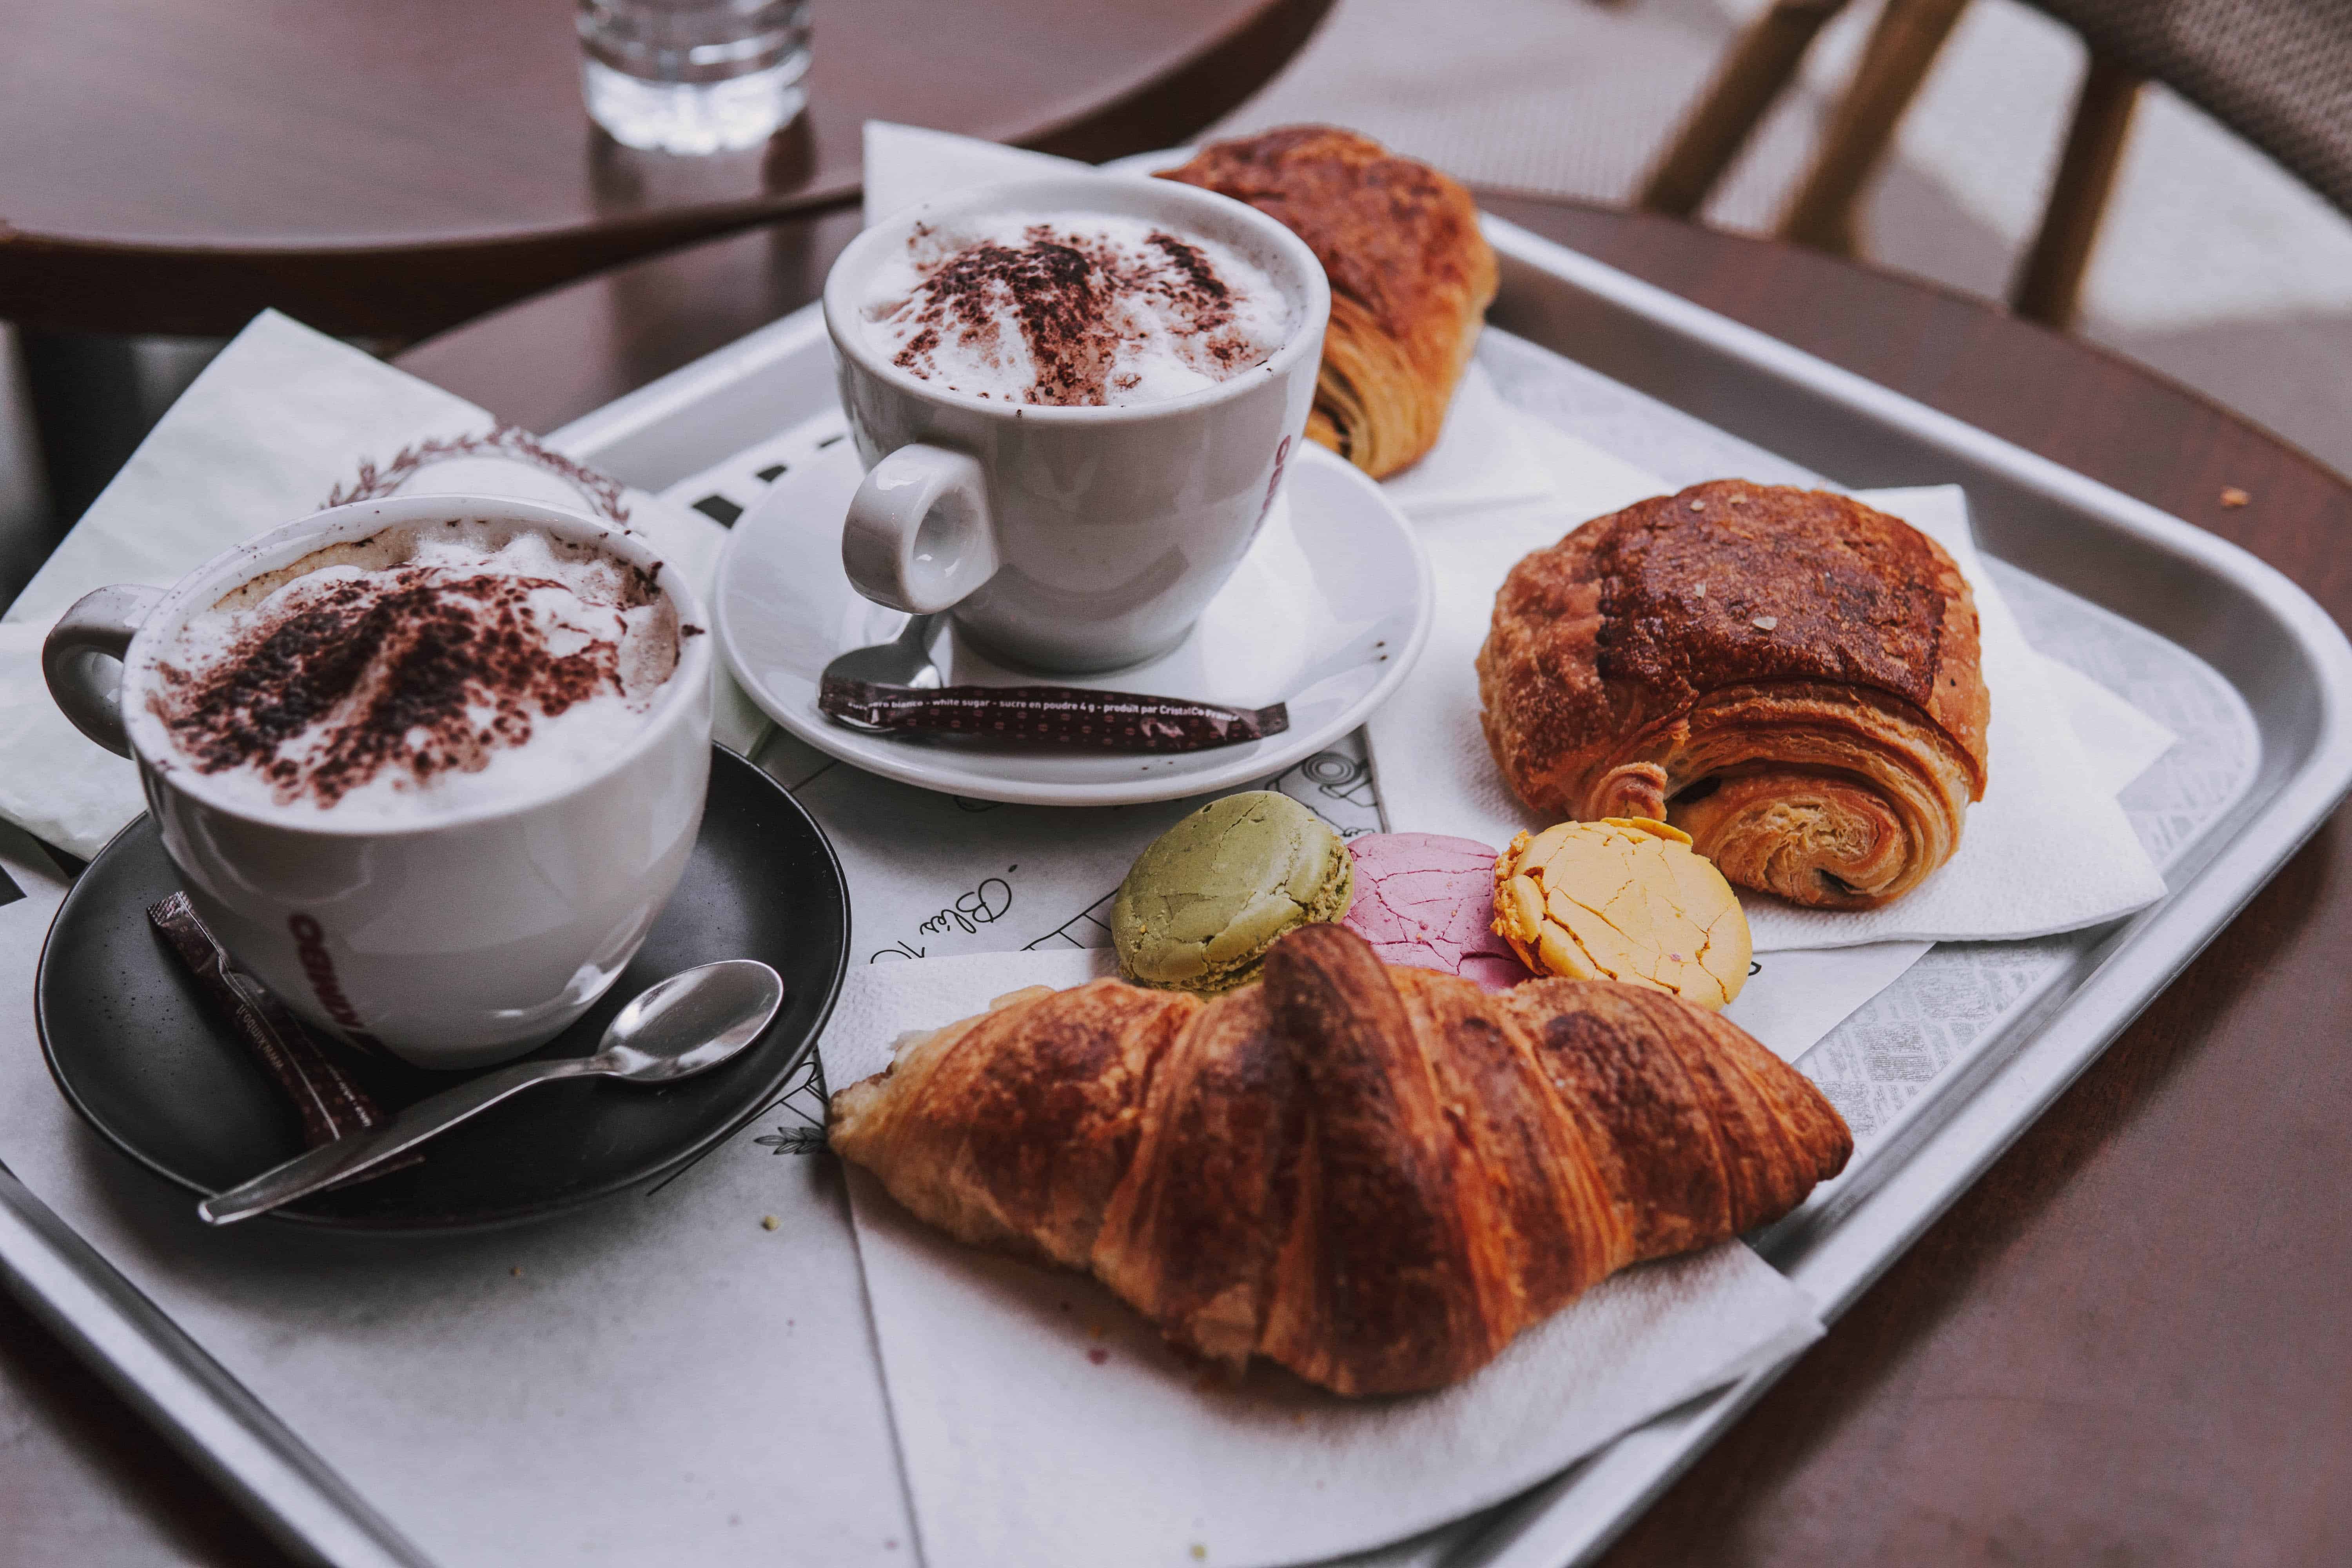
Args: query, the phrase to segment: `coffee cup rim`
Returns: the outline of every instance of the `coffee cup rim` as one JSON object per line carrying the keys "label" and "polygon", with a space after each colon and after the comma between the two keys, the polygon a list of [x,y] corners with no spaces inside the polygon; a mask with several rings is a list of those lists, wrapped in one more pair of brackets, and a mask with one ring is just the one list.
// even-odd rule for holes
{"label": "coffee cup rim", "polygon": [[[1124,174],[1076,172],[996,182],[910,205],[867,226],[845,247],[829,270],[822,297],[823,314],[836,351],[881,381],[919,395],[1009,421],[1110,425],[1140,422],[1244,395],[1267,377],[1278,379],[1309,355],[1318,359],[1331,306],[1328,276],[1310,247],[1286,226],[1244,203],[1196,185]],[[1255,232],[1295,274],[1303,295],[1301,319],[1290,336],[1263,362],[1223,381],[1173,397],[1118,405],[1012,403],[942,387],[899,369],[866,342],[857,292],[879,251],[904,241],[913,226],[999,206],[1102,207],[1107,195],[1134,196],[1148,188],[1152,205],[1241,224]]]}
{"label": "coffee cup rim", "polygon": [[[121,709],[124,728],[145,774],[215,813],[278,831],[330,837],[408,837],[497,821],[541,808],[599,786],[661,742],[679,708],[711,680],[710,622],[699,598],[679,571],[638,534],[582,510],[517,498],[467,492],[358,500],[280,525],[215,556],[180,579],[143,619],[122,658]],[[541,789],[450,813],[411,820],[337,822],[330,811],[307,818],[257,811],[215,788],[210,777],[180,762],[161,721],[143,699],[164,652],[190,614],[253,578],[297,561],[320,548],[391,525],[476,521],[521,522],[604,551],[648,573],[677,606],[680,635],[677,664],[643,721],[626,742],[586,773]]]}

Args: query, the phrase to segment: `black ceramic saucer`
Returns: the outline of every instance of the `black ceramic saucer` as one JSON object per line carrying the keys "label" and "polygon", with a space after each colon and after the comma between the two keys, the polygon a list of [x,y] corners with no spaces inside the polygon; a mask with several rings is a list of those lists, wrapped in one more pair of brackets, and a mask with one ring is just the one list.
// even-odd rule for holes
{"label": "black ceramic saucer", "polygon": [[[672,973],[723,958],[753,957],[774,966],[789,989],[785,1004],[763,1037],[738,1059],[697,1078],[656,1089],[591,1079],[540,1087],[433,1141],[422,1163],[278,1210],[280,1219],[335,1227],[436,1230],[496,1225],[547,1215],[619,1192],[647,1189],[734,1133],[783,1093],[831,1013],[845,971],[848,894],[835,856],[815,822],[776,782],[723,747],[716,750],[700,837],[680,885],[640,952],[604,999],[536,1057],[580,1056],[593,1051],[610,1018],[638,991]],[[77,880],[56,915],[41,957],[35,994],[40,1037],[50,1071],[71,1106],[105,1138],[142,1164],[196,1194],[212,1195],[301,1152],[299,1121],[279,1089],[220,1018],[145,917],[146,909],[181,886],[151,818],[142,817],[110,842]],[[331,1047],[388,1111],[446,1088],[460,1078],[370,1058]]]}

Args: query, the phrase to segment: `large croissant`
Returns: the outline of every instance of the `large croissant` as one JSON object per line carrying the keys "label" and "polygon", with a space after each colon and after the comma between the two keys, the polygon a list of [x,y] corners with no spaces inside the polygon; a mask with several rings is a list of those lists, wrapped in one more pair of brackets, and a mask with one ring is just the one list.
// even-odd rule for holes
{"label": "large croissant", "polygon": [[1285,936],[1266,956],[1264,981],[1212,1000],[1106,980],[1010,1004],[943,1029],[832,1100],[830,1139],[917,1215],[959,1237],[1092,1272],[1185,1351],[1237,1366],[1255,1352],[1347,1395],[1428,1390],[1468,1376],[1529,1327],[1621,1267],[1718,1242],[1785,1214],[1847,1161],[1852,1137],[1820,1091],[1733,1025],[1665,994],[1612,983],[1538,979],[1497,995],[1438,972],[1382,966],[1363,940],[1339,926],[1310,925]]}
{"label": "large croissant", "polygon": [[1423,163],[1393,155],[1368,137],[1328,126],[1298,125],[1209,145],[1185,165],[1160,176],[1202,186],[1254,205],[1288,226],[1312,247],[1331,282],[1331,309],[1307,436],[1378,479],[1417,461],[1434,444],[1499,279],[1496,259],[1480,230],[1475,199],[1461,185]]}
{"label": "large croissant", "polygon": [[1969,585],[1942,547],[1907,524],[1839,494],[1727,480],[1699,485],[1589,522],[1517,563],[1500,590],[1478,666],[1486,735],[1509,784],[1530,805],[1559,817],[1663,819],[1685,831],[1728,880],[1811,905],[1859,909],[1885,903],[1914,888],[1958,848],[1968,805],[1984,793],[1990,704],[1979,669],[1979,620]]}

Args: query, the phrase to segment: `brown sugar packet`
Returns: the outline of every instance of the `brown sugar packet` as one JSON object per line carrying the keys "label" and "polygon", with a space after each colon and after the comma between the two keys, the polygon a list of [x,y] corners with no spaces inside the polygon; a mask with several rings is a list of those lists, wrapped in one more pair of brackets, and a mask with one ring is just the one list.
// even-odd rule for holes
{"label": "brown sugar packet", "polygon": [[1181,752],[1247,742],[1288,730],[1287,707],[1280,703],[1255,710],[1140,694],[1054,686],[912,688],[827,679],[821,687],[817,707],[829,716],[856,729],[962,736],[1076,749],[1134,752]]}
{"label": "brown sugar packet", "polygon": [[372,1097],[321,1049],[287,1006],[256,978],[239,969],[198,916],[184,893],[176,892],[147,910],[148,917],[202,985],[208,999],[231,1024],[293,1102],[301,1119],[305,1146],[311,1149],[389,1120]]}

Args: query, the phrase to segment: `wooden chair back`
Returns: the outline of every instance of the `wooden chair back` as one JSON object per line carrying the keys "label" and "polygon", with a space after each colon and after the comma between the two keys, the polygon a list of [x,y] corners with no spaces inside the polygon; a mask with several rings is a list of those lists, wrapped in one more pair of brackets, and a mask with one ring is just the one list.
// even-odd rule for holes
{"label": "wooden chair back", "polygon": [[[2010,300],[2017,313],[2064,329],[2078,312],[2081,286],[2144,81],[2160,80],[2249,141],[2341,210],[2352,215],[2352,0],[2026,0],[2076,30],[2089,48],[2089,62],[2040,229],[2019,268]],[[1887,0],[1854,74],[1779,226],[1782,237],[1845,255],[1856,250],[1855,211],[1902,119],[1968,0]],[[1636,205],[1684,216],[1697,211],[1796,72],[1817,34],[1848,0],[1775,0],[1738,39],[1644,182]]]}

